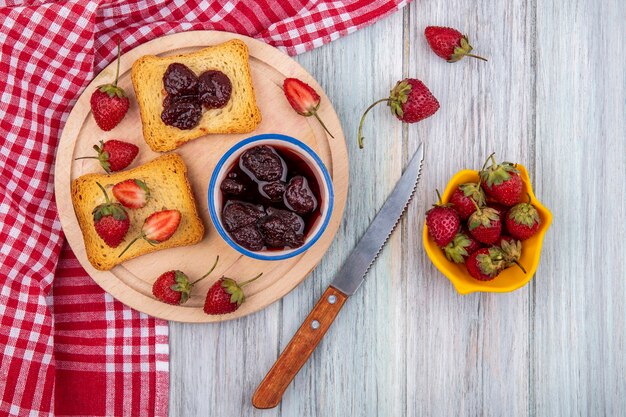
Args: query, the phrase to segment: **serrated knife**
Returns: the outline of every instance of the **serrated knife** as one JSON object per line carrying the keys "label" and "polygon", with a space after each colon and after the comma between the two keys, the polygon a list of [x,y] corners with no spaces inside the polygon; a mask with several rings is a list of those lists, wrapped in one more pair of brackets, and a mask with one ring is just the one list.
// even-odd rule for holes
{"label": "serrated knife", "polygon": [[322,296],[258,387],[252,398],[253,405],[260,409],[272,408],[278,405],[286,389],[295,376],[308,359],[336,317],[349,296],[353,295],[364,280],[367,272],[403,214],[410,201],[419,179],[424,155],[423,144],[420,144],[402,176],[359,242]]}

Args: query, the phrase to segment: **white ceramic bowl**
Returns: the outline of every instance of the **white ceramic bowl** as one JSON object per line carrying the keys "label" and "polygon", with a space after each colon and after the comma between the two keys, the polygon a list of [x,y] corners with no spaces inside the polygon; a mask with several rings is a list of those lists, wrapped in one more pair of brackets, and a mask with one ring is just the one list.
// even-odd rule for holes
{"label": "white ceramic bowl", "polygon": [[[332,183],[329,173],[318,155],[308,146],[302,142],[289,136],[277,134],[263,134],[248,138],[238,143],[230,149],[226,153],[218,162],[210,181],[208,191],[208,207],[213,224],[223,239],[232,247],[239,252],[252,258],[264,260],[280,260],[290,258],[301,254],[311,247],[321,236],[325,231],[331,217],[334,200]],[[288,248],[281,250],[270,250],[252,251],[245,248],[234,241],[225,229],[222,222],[221,215],[223,204],[220,184],[236,161],[246,150],[259,145],[275,146],[281,148],[287,148],[301,157],[308,165],[315,176],[320,187],[321,199],[320,215],[307,234],[304,244],[297,248]]]}

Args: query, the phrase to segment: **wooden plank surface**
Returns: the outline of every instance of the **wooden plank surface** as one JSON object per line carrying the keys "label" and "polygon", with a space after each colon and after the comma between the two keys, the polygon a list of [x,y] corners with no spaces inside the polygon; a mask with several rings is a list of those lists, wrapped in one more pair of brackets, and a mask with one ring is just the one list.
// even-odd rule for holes
{"label": "wooden plank surface", "polygon": [[[621,242],[626,233],[626,78],[624,70],[625,9],[619,0],[554,2],[544,0],[500,2],[462,0],[417,2],[379,23],[296,58],[320,82],[338,112],[349,144],[351,185],[344,221],[329,251],[313,274],[282,300],[260,312],[240,320],[210,325],[170,324],[171,367],[170,416],[274,416],[568,416],[621,415],[626,407],[626,286],[625,247]],[[529,169],[538,196],[554,214],[554,224],[546,237],[543,256],[536,276],[527,287],[510,294],[474,294],[460,297],[424,255],[420,237],[424,212],[434,200],[434,190],[461,168],[478,166],[492,150],[509,160],[522,161]],[[426,166],[417,195],[405,218],[368,275],[365,285],[347,302],[334,325],[288,389],[279,408],[259,411],[251,407],[251,394],[309,312],[398,179],[404,165],[421,139],[426,145]],[[409,75],[422,79],[440,101],[441,109],[435,116],[414,126],[401,126],[382,107],[373,111],[366,122],[366,149],[358,151],[355,138],[360,112],[373,100],[384,96],[397,80]],[[491,59],[486,63],[471,60],[449,65],[431,54],[422,34],[427,24],[452,25],[467,33],[477,52]]]}

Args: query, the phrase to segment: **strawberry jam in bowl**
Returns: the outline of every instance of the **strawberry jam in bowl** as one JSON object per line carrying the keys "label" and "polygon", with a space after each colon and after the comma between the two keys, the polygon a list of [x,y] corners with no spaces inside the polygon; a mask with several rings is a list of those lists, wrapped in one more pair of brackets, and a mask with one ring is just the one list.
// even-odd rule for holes
{"label": "strawberry jam in bowl", "polygon": [[308,146],[295,138],[278,134],[263,134],[246,139],[233,146],[219,161],[210,180],[208,194],[208,206],[212,221],[221,237],[237,251],[252,258],[264,260],[282,260],[301,254],[314,245],[324,232],[332,214],[334,196],[330,175],[318,155]]}

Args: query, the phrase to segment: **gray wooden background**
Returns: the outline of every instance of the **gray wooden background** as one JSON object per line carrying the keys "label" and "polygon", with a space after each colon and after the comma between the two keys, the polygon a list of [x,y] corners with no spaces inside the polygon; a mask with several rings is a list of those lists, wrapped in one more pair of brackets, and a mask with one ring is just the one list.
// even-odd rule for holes
{"label": "gray wooden background", "polygon": [[[617,416],[626,414],[626,266],[626,174],[626,5],[623,0],[509,0],[432,0],[415,3],[379,23],[296,58],[323,86],[338,112],[348,140],[351,185],[345,217],[334,243],[318,268],[295,291],[263,311],[240,320],[214,325],[170,324],[171,368],[170,416],[327,416]],[[443,188],[451,175],[463,167],[478,167],[491,151],[528,167],[538,196],[554,215],[537,274],[530,284],[514,293],[458,295],[450,284],[428,261],[421,244],[423,214],[433,201],[435,187]],[[324,340],[290,387],[278,408],[267,411],[253,410],[250,401],[252,393],[339,268],[394,185],[419,141],[426,142],[426,164],[416,198],[359,292],[350,299]],[[385,96],[397,80],[407,76],[421,78],[439,100],[442,107],[434,117],[407,127],[394,120],[383,106],[372,112],[365,129],[366,149],[356,147],[358,116],[370,101]],[[451,65],[431,53],[422,33],[428,24],[453,26],[468,34],[476,52],[490,58],[488,63],[468,59]]]}

